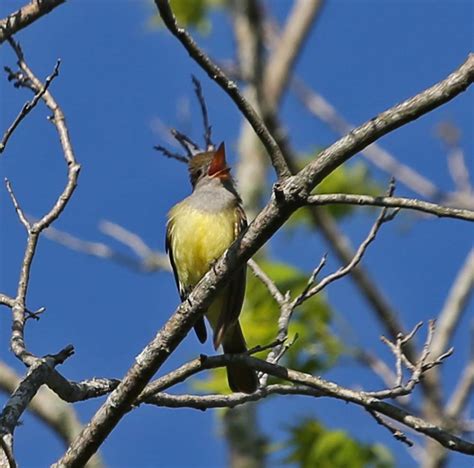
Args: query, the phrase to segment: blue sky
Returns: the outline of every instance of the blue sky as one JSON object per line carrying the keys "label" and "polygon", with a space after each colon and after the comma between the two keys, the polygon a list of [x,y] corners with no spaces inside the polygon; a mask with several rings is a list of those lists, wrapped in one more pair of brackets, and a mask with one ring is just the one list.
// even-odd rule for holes
{"label": "blue sky", "polygon": [[[225,140],[233,162],[241,117],[228,97],[198,69],[175,39],[166,32],[147,28],[147,22],[154,11],[150,1],[103,2],[69,2],[18,35],[30,66],[40,78],[50,73],[58,56],[62,58],[61,75],[50,88],[66,114],[72,140],[82,171],[77,192],[56,226],[85,239],[112,242],[97,231],[98,221],[106,218],[140,234],[151,247],[163,249],[166,211],[190,191],[183,166],[159,156],[151,146],[163,142],[150,125],[156,116],[171,125],[179,124],[178,102],[190,97],[192,113],[196,111],[189,74],[200,77],[208,102],[215,138]],[[349,121],[358,124],[440,80],[462,63],[473,46],[472,23],[473,7],[469,1],[344,1],[328,2],[296,67],[299,75],[337,107]],[[60,368],[67,377],[78,380],[95,376],[120,377],[179,303],[171,274],[140,275],[113,264],[88,258],[42,238],[34,264],[28,300],[30,308],[48,307],[41,321],[28,324],[26,342],[36,354],[52,353],[71,342],[77,353]],[[436,315],[472,243],[472,227],[457,220],[417,219],[404,215],[384,228],[364,260],[407,326]],[[127,416],[101,449],[107,464],[114,467],[141,466],[194,467],[225,466],[225,450],[218,426],[218,413],[143,407]],[[65,170],[57,138],[43,108],[36,108],[15,133],[0,161],[1,177],[8,176],[25,211],[37,217],[49,209],[65,183]],[[470,90],[447,105],[383,138],[381,143],[398,158],[426,175],[444,190],[452,189],[443,146],[434,136],[436,123],[449,119],[461,129],[463,148],[473,170],[473,96]],[[359,440],[384,442],[394,451],[400,466],[416,466],[403,447],[358,408],[328,400],[278,398],[260,405],[261,429],[277,441],[282,437],[285,425],[300,415],[314,414],[332,428],[342,428],[357,434]],[[329,298],[343,320],[353,328],[351,338],[390,360],[379,339],[381,332],[364,300],[347,278],[328,289]],[[0,189],[0,291],[13,294],[26,238],[4,189]],[[16,449],[21,466],[46,466],[64,451],[53,435],[27,414],[16,433]],[[334,142],[337,136],[309,115],[291,95],[284,99],[282,115],[295,147],[302,153]],[[302,232],[290,237],[280,233],[271,244],[272,255],[310,271],[328,248],[316,233]],[[234,56],[229,19],[220,12],[212,15],[212,34],[196,39],[218,60]],[[447,390],[451,389],[466,359],[471,305],[455,336],[456,352],[444,369]],[[29,95],[1,80],[1,129],[10,123]],[[377,386],[378,382],[368,372],[347,363],[330,372],[330,377],[345,385]],[[209,344],[202,346],[190,334],[161,371],[169,370],[202,352],[212,352]],[[343,226],[355,244],[363,239],[372,222],[372,212],[363,210]],[[10,319],[6,312],[0,315],[0,357],[20,371],[8,350]],[[84,423],[93,414],[101,401],[90,401],[75,405]],[[270,2],[277,18],[285,18],[290,1]],[[6,45],[0,48],[1,63],[14,66],[14,57]],[[23,3],[10,0],[0,6],[2,18]],[[468,458],[456,455],[451,466],[469,466]],[[199,117],[193,123],[196,138],[201,134]],[[374,169],[373,173],[383,184],[388,177]],[[413,195],[400,185],[399,194]],[[328,270],[336,265],[330,254]]]}

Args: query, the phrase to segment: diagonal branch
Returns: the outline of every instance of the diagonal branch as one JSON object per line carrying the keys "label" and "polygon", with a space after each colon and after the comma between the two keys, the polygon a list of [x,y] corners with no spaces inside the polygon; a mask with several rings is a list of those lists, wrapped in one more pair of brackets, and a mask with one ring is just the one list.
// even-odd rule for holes
{"label": "diagonal branch", "polygon": [[[38,391],[28,405],[28,411],[42,421],[57,434],[57,435],[65,444],[69,444],[82,428],[75,411],[73,407],[63,401],[49,389],[43,386]],[[10,368],[5,364],[0,361],[0,391],[10,394],[13,393],[21,381],[21,378]],[[99,456],[94,455],[86,466],[86,468],[99,468],[103,466]]]}
{"label": "diagonal branch", "polygon": [[465,310],[474,286],[474,249],[471,249],[452,286],[442,310],[439,316],[436,333],[430,350],[435,354],[439,354],[442,350],[446,348],[451,339],[456,327],[459,323],[462,315]]}
{"label": "diagonal branch", "polygon": [[104,232],[117,240],[134,252],[136,256],[121,252],[101,242],[87,241],[79,238],[67,232],[63,231],[51,226],[43,232],[45,237],[74,251],[87,255],[111,261],[141,273],[147,273],[159,271],[171,271],[171,267],[168,256],[162,252],[154,250],[150,247],[136,234],[115,223],[105,220],[100,223],[99,228]]}
{"label": "diagonal branch", "polygon": [[1,446],[11,448],[6,452],[11,466],[11,453],[9,457],[12,447],[13,433],[18,425],[21,416],[38,390],[45,382],[56,366],[63,363],[69,357],[73,354],[73,346],[68,346],[57,354],[48,356],[34,361],[30,367],[27,374],[21,381],[4,406],[0,415],[0,437],[3,441]]}
{"label": "diagonal branch", "polygon": [[9,139],[18,126],[21,122],[30,112],[37,104],[41,98],[47,90],[54,79],[56,77],[59,75],[59,71],[60,61],[58,60],[56,64],[52,73],[46,78],[43,86],[36,93],[31,101],[27,101],[22,108],[12,124],[10,126],[5,132],[2,139],[0,143],[0,153],[3,152]]}
{"label": "diagonal branch", "polygon": [[0,44],[22,29],[28,26],[36,20],[52,11],[55,8],[65,2],[65,0],[32,0],[32,1],[0,21]]}
{"label": "diagonal branch", "polygon": [[299,0],[295,2],[284,27],[276,42],[275,48],[266,65],[263,83],[264,83],[263,90],[266,101],[276,107],[284,93],[296,61],[311,30],[316,18],[321,12],[324,2],[323,0]]}
{"label": "diagonal branch", "polygon": [[[427,179],[410,167],[403,164],[377,143],[375,143],[361,150],[362,155],[377,167],[394,177],[412,190],[428,198],[436,199],[443,198],[441,192],[434,183]],[[350,132],[355,126],[350,123],[346,122],[344,118],[340,116],[335,108],[323,97],[307,86],[301,79],[295,78],[292,83],[292,88],[298,98],[308,110],[312,114],[327,124],[338,134],[342,136]]]}
{"label": "diagonal branch", "polygon": [[163,21],[169,30],[183,45],[191,56],[202,68],[209,76],[214,81],[228,94],[252,126],[266,148],[274,166],[279,178],[289,177],[290,173],[280,148],[275,140],[255,110],[239,91],[236,84],[228,78],[225,74],[199,47],[185,29],[178,26],[176,19],[167,0],[154,0],[159,11]]}

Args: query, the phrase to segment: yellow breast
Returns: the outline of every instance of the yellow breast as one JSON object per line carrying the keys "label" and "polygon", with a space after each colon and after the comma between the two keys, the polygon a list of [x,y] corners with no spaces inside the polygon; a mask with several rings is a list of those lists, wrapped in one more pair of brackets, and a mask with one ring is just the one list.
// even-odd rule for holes
{"label": "yellow breast", "polygon": [[198,211],[181,203],[172,208],[169,214],[170,230],[169,234],[172,252],[180,282],[187,287],[193,287],[204,275],[210,268],[213,262],[220,257],[236,238],[237,211],[233,208],[227,209],[217,213]]}

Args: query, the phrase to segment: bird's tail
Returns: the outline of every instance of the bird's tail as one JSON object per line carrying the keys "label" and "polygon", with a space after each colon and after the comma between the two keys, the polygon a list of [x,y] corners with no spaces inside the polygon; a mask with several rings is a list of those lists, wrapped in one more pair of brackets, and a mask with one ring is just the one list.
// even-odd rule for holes
{"label": "bird's tail", "polygon": [[[227,367],[227,372],[228,382],[231,389],[234,392],[252,393],[256,391],[258,384],[258,378],[255,370],[241,364],[229,364]],[[224,353],[236,354],[245,352],[247,349],[245,341],[239,322],[238,321],[226,331],[223,341],[223,347]]]}

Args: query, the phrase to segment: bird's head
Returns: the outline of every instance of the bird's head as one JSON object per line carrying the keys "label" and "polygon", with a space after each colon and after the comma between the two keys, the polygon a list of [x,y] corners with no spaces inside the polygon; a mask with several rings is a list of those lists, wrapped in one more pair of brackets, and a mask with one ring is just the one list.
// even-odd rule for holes
{"label": "bird's head", "polygon": [[190,159],[188,166],[191,183],[194,189],[198,183],[217,179],[223,182],[231,180],[230,169],[227,165],[225,154],[225,144],[222,142],[216,151],[212,151],[200,153],[197,154]]}

